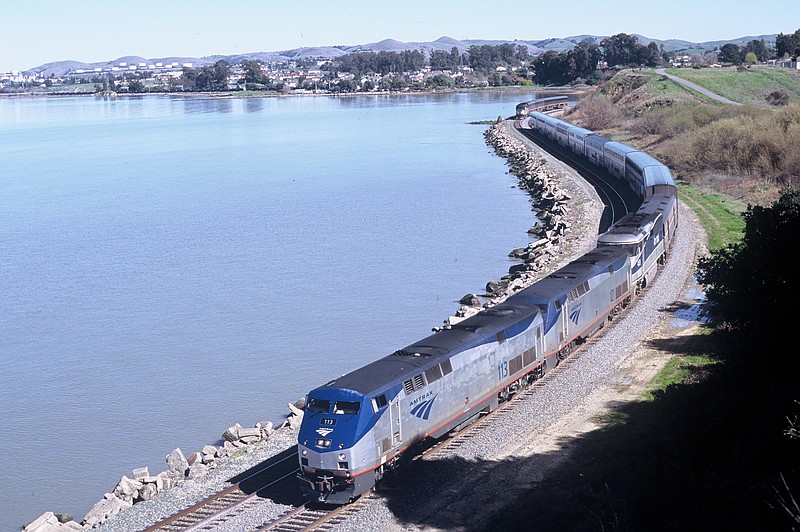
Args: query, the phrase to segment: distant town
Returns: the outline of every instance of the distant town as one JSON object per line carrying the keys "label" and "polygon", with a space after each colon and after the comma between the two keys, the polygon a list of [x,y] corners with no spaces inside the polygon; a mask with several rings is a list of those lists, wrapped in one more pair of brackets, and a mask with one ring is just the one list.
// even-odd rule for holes
{"label": "distant town", "polygon": [[691,43],[683,41],[659,41],[625,33],[607,37],[582,36],[533,42],[519,41],[459,41],[445,37],[429,43],[405,43],[389,40],[357,47],[332,47],[192,59],[151,60],[132,56],[102,63],[90,64],[68,61],[47,64],[29,70],[0,73],[0,94],[95,94],[233,91],[255,91],[285,94],[433,90],[519,85],[593,84],[602,79],[603,71],[611,67],[655,67],[664,66],[696,68],[730,65],[770,64],[796,69],[800,35],[796,34],[744,37],[727,42]]}

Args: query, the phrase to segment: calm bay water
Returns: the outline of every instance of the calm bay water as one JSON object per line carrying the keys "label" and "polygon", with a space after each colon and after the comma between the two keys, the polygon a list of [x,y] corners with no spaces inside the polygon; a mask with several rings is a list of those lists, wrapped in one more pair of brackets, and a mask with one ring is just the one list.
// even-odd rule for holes
{"label": "calm bay water", "polygon": [[47,510],[73,513],[77,520],[131,469],[148,465],[153,473],[165,469],[164,456],[177,446],[188,452],[217,442],[228,425],[282,420],[287,405],[321,383],[422,338],[458,307],[457,300],[508,271],[507,252],[526,243],[533,218],[526,197],[483,141],[485,127],[468,122],[512,115],[515,103],[533,98],[531,94],[460,94],[439,96],[302,97],[246,99],[143,97],[106,101],[87,98],[0,99],[0,406],[4,431],[3,481],[0,485],[0,530],[12,530]]}

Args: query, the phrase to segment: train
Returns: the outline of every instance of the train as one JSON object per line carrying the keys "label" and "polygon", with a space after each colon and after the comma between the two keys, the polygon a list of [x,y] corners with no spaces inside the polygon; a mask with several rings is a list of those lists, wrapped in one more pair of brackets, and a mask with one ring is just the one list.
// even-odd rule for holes
{"label": "train", "polygon": [[348,504],[369,490],[388,473],[419,452],[427,440],[442,438],[494,409],[546,373],[629,305],[638,292],[652,282],[667,255],[678,226],[678,191],[669,169],[648,154],[541,112],[530,112],[524,119],[527,126],[607,171],[636,192],[643,202],[637,211],[626,215],[598,237],[596,248],[499,303],[310,391],[306,397],[303,420],[298,435],[299,484],[302,494],[311,500],[334,505]]}
{"label": "train", "polygon": [[531,101],[518,103],[516,109],[516,115],[518,118],[527,117],[531,112],[538,111],[543,112],[563,109],[570,106],[569,97],[562,95],[540,98]]}

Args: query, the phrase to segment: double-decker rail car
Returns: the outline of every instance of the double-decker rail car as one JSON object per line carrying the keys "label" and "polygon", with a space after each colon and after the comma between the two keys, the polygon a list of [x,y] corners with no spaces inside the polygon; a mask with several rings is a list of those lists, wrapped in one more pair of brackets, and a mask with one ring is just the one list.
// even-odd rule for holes
{"label": "double-decker rail car", "polygon": [[645,152],[635,151],[627,154],[625,162],[625,178],[631,189],[641,197],[646,197],[652,194],[660,192],[675,193],[675,184],[670,171],[664,164]]}
{"label": "double-decker rail car", "polygon": [[586,155],[586,148],[585,146],[587,137],[591,136],[593,132],[587,129],[575,126],[572,126],[568,131],[568,143],[571,150],[578,155],[585,157]]}
{"label": "double-decker rail car", "polygon": [[609,140],[602,136],[595,133],[586,135],[584,139],[584,155],[589,161],[598,166],[603,166],[603,147]]}
{"label": "double-decker rail car", "polygon": [[626,174],[626,161],[628,154],[639,151],[626,144],[614,141],[610,141],[603,145],[603,165],[611,174],[620,179],[624,179]]}
{"label": "double-decker rail car", "polygon": [[656,274],[658,265],[664,261],[678,222],[677,199],[675,195],[662,193],[652,195],[646,199],[638,210],[623,217],[606,232],[598,237],[598,247],[623,247],[631,257],[631,280],[638,290],[644,288],[652,282]]}

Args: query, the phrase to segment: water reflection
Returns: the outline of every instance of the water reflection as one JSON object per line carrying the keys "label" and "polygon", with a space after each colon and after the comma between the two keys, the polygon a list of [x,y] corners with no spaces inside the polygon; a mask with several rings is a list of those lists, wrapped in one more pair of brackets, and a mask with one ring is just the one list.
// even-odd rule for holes
{"label": "water reflection", "polygon": [[264,108],[264,103],[263,98],[246,98],[245,101],[245,111],[249,113],[252,112],[261,112]]}
{"label": "water reflection", "polygon": [[189,114],[214,113],[229,113],[233,111],[233,100],[220,98],[206,97],[191,97],[189,98],[183,98],[179,100],[174,100],[177,104],[182,104],[182,109],[184,113]]}

